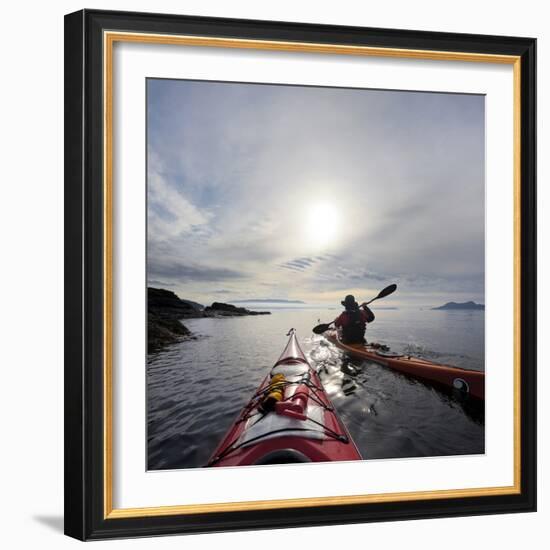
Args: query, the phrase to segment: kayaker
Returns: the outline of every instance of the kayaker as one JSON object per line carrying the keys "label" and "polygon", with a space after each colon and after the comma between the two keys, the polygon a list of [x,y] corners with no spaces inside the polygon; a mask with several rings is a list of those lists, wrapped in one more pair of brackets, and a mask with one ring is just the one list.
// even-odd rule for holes
{"label": "kayaker", "polygon": [[341,329],[342,336],[342,341],[347,344],[366,343],[365,337],[366,325],[374,321],[375,317],[373,313],[366,304],[359,305],[356,301],[354,295],[347,295],[341,303],[346,309],[335,319],[334,323],[337,328]]}

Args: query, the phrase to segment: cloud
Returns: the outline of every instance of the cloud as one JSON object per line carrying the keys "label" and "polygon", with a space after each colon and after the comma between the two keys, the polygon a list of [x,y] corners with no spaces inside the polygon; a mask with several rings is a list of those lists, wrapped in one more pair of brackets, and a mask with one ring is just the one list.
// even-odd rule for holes
{"label": "cloud", "polygon": [[290,264],[282,264],[280,267],[291,271],[304,272],[305,270],[303,267],[297,266]]}
{"label": "cloud", "polygon": [[161,163],[156,154],[151,152],[149,160],[147,186],[148,190],[148,239],[153,242],[175,238],[189,232],[197,231],[200,226],[204,226],[208,223],[210,216],[207,212],[201,211],[190,202],[181,192],[178,188],[168,183],[165,177],[161,172]]}
{"label": "cloud", "polygon": [[[368,287],[400,280],[400,297],[416,295],[430,289],[443,295],[457,289],[482,299],[484,271],[484,97],[471,95],[254,85],[188,81],[149,80],[148,88],[148,269],[151,277],[175,284],[190,296],[204,283],[230,281],[231,292],[243,296],[261,292],[299,298],[301,293],[322,296],[359,285]],[[310,218],[316,204],[330,204],[336,213],[335,223]]]}
{"label": "cloud", "polygon": [[363,271],[358,273],[351,273],[349,276],[350,280],[359,280],[378,281],[382,282],[383,281],[388,281],[391,277],[387,275],[382,275],[372,272],[367,271]]}
{"label": "cloud", "polygon": [[175,286],[175,284],[153,279],[148,279],[147,284],[148,286],[159,287],[163,288],[168,286],[169,287]]}
{"label": "cloud", "polygon": [[287,261],[280,265],[281,268],[286,269],[297,271],[304,271],[312,266],[319,261],[321,257],[314,258],[310,258],[306,257],[304,258],[298,258],[291,260]]}
{"label": "cloud", "polygon": [[174,261],[170,262],[164,261],[149,261],[148,270],[148,274],[153,277],[167,278],[181,282],[188,281],[213,282],[224,281],[234,279],[243,279],[247,277],[245,273],[222,267],[195,265]]}

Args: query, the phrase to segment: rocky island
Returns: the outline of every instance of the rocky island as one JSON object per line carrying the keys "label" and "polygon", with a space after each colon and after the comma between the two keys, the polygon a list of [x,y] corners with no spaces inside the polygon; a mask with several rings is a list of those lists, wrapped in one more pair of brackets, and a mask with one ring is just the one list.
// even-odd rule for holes
{"label": "rocky island", "polygon": [[449,302],[442,306],[431,308],[433,310],[484,310],[485,308],[484,304],[478,304],[472,301],[468,301],[463,303]]}
{"label": "rocky island", "polygon": [[241,316],[256,315],[267,315],[272,312],[267,311],[257,311],[249,310],[243,307],[238,307],[231,304],[222,303],[218,302],[214,302],[212,305],[205,308],[202,316],[207,317]]}
{"label": "rocky island", "polygon": [[174,292],[163,289],[148,287],[147,291],[148,307],[148,353],[156,351],[169,344],[177,342],[192,335],[188,328],[181,323],[182,319],[210,317],[216,318],[255,315],[266,315],[271,313],[267,311],[253,311],[245,308],[219,302],[215,302],[210,306],[205,307],[199,303],[179,298]]}

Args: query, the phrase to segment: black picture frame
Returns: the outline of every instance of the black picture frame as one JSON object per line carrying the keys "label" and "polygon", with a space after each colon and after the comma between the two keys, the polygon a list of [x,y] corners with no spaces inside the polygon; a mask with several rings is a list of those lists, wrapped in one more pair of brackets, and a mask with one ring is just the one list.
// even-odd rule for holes
{"label": "black picture frame", "polygon": [[[84,10],[65,16],[65,528],[66,534],[81,540],[319,525],[536,511],[536,170],[536,39],[525,38],[334,26],[142,13]],[[105,234],[103,172],[104,150],[103,87],[104,82],[103,35],[105,30],[143,33],[198,36],[415,50],[517,56],[521,67],[520,186],[520,335],[520,391],[521,457],[520,490],[515,494],[305,507],[133,517],[105,517],[104,426],[104,345],[105,315],[104,258]]]}

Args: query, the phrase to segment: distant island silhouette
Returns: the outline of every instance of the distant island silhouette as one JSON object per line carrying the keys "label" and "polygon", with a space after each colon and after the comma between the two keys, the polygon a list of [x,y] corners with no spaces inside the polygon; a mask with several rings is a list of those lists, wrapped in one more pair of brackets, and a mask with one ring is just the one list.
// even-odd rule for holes
{"label": "distant island silhouette", "polygon": [[433,310],[485,310],[485,304],[478,304],[472,301],[468,301],[463,303],[449,302],[442,306],[431,308]]}
{"label": "distant island silhouette", "polygon": [[288,304],[305,304],[305,302],[300,300],[296,300],[274,299],[243,299],[239,300],[233,300],[233,303],[272,303],[277,304],[275,303]]}

